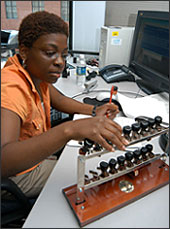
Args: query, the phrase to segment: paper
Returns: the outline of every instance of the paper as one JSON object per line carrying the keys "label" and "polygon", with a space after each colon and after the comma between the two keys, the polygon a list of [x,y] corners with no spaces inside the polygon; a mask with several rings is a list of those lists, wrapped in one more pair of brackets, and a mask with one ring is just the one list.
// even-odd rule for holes
{"label": "paper", "polygon": [[139,98],[130,98],[119,93],[117,95],[119,103],[121,104],[123,111],[126,116],[130,118],[135,118],[138,116],[145,116],[153,118],[158,115],[162,117],[163,121],[169,123],[169,103],[160,99],[159,94],[150,95]]}

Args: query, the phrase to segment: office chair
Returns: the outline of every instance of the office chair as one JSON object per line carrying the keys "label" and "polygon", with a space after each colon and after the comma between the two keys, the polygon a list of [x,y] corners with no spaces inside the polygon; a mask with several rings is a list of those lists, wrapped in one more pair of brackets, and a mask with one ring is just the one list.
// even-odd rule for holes
{"label": "office chair", "polygon": [[11,197],[13,198],[8,199],[2,196],[1,197],[1,228],[21,228],[23,223],[34,204],[36,200],[37,197],[30,199],[27,197],[25,195],[20,189],[13,181],[8,178],[2,178],[1,181],[1,191],[5,190],[6,191],[11,194]]}
{"label": "office chair", "polygon": [[[73,120],[74,115],[72,115],[65,113],[59,111],[52,107],[51,108],[50,112],[51,122],[51,126],[52,128],[64,122],[68,121]],[[57,157],[57,161],[58,160],[62,153],[65,147],[65,144],[60,150],[53,154],[54,155]]]}

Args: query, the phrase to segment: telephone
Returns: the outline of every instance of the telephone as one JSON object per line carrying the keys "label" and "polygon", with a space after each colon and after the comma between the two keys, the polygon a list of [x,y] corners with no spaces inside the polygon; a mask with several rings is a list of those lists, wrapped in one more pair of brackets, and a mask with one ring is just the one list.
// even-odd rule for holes
{"label": "telephone", "polygon": [[122,65],[110,64],[112,65],[108,65],[100,69],[99,70],[99,75],[108,83],[124,81],[135,81],[134,76],[129,73],[129,68],[124,65],[120,66]]}

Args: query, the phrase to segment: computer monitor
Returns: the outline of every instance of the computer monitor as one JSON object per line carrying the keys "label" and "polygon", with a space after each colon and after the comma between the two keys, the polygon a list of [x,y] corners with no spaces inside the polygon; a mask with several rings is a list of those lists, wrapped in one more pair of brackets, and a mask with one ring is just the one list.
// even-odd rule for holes
{"label": "computer monitor", "polygon": [[130,67],[133,71],[140,78],[136,82],[141,89],[148,94],[163,92],[169,92],[169,12],[151,11],[138,11],[132,46],[131,52],[130,63]]}
{"label": "computer monitor", "polygon": [[6,45],[8,42],[10,35],[10,34],[11,33],[7,32],[1,30],[1,43],[2,45]]}

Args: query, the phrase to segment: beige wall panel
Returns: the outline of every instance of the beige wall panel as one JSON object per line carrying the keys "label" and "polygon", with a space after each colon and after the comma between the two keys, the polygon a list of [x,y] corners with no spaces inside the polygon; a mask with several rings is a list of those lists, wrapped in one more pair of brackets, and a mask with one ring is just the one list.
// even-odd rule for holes
{"label": "beige wall panel", "polygon": [[165,11],[169,11],[169,1],[108,1],[106,2],[106,6],[105,25],[108,26],[112,25],[129,26],[134,26],[135,24],[138,10],[150,10]]}

